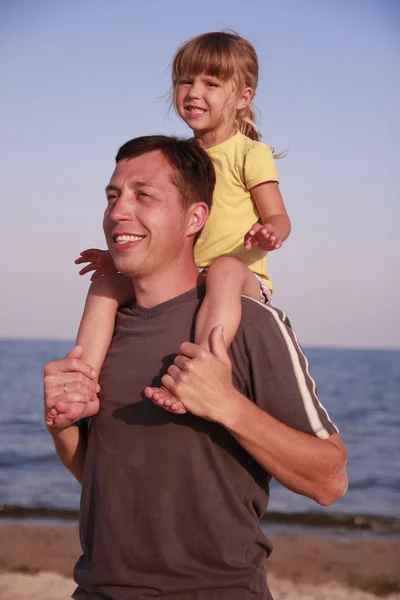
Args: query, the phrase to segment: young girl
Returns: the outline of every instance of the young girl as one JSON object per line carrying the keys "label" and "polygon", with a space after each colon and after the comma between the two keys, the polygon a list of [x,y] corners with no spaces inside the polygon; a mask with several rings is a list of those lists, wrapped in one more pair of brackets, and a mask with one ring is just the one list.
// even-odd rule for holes
{"label": "young girl", "polygon": [[[196,36],[178,49],[172,64],[172,99],[174,108],[180,117],[190,128],[199,145],[210,154],[216,173],[216,184],[211,213],[194,249],[196,265],[206,276],[206,294],[196,321],[195,343],[208,349],[209,335],[216,325],[222,324],[227,345],[232,342],[241,320],[241,294],[269,303],[273,287],[267,269],[266,253],[279,248],[290,233],[290,222],[278,186],[279,174],[275,166],[272,150],[260,141],[260,134],[256,127],[252,103],[258,83],[258,59],[253,46],[240,36],[230,33],[216,32]],[[85,350],[84,360],[99,372],[112,337],[115,315],[118,305],[132,298],[132,286],[120,276],[121,284],[116,292],[107,298],[89,293],[77,341]],[[90,262],[79,274],[95,270],[92,279],[115,271],[109,253],[98,250],[87,250],[76,260],[77,264]],[[159,394],[159,404],[176,413],[186,412],[181,403],[176,401],[166,392]]]}

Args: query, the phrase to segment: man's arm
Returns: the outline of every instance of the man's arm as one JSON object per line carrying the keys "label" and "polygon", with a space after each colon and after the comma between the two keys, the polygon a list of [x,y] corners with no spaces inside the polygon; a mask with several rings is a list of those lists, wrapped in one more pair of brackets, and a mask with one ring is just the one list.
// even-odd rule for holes
{"label": "man's arm", "polygon": [[95,371],[88,365],[81,360],[83,349],[77,345],[64,359],[47,363],[44,368],[44,400],[45,424],[52,437],[58,457],[65,466],[80,483],[82,481],[84,461],[86,450],[86,436],[76,424],[78,420],[91,416],[97,413],[99,409],[99,402],[97,395],[99,388]]}
{"label": "man's arm", "polygon": [[[286,487],[294,492],[307,496],[324,505],[331,504],[342,496],[347,488],[346,461],[346,450],[337,432],[325,440],[290,427],[261,409],[233,388],[230,360],[226,351],[220,327],[216,327],[211,337],[211,352],[206,351],[193,344],[185,343],[181,346],[181,352],[162,380],[163,385],[182,402],[189,411],[200,417],[217,422],[226,427],[237,440],[260,464],[267,471]],[[157,403],[157,389],[146,387],[145,394]]]}
{"label": "man's arm", "polygon": [[277,420],[259,408],[242,395],[237,392],[230,396],[230,408],[219,422],[227,428],[236,440],[281,484],[292,491],[309,497],[322,505],[328,506],[343,496],[347,489],[346,461],[347,455],[343,442],[337,433],[326,439],[321,439],[309,434],[296,430]]}

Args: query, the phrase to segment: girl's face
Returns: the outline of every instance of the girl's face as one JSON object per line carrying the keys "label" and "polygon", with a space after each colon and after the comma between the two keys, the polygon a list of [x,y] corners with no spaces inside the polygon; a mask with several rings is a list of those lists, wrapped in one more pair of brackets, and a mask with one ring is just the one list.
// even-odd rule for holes
{"label": "girl's face", "polygon": [[234,92],[234,86],[232,81],[225,82],[215,77],[203,74],[192,76],[180,77],[175,92],[175,101],[177,112],[184,122],[192,129],[195,136],[200,138],[208,133],[214,133],[216,138],[222,135],[226,139],[235,132],[235,119],[238,110],[243,107],[243,99],[238,100],[237,96]]}

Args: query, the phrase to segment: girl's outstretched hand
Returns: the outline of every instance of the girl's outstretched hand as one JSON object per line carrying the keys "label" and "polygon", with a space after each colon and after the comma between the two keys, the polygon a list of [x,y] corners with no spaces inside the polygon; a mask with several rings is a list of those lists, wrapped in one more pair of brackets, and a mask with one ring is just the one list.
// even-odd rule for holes
{"label": "girl's outstretched hand", "polygon": [[278,234],[275,228],[270,224],[255,223],[246,235],[244,239],[244,245],[246,250],[251,250],[253,246],[257,246],[262,250],[267,252],[278,249],[282,246],[282,242],[279,238]]}
{"label": "girl's outstretched hand", "polygon": [[117,273],[115,266],[109,251],[97,249],[88,249],[80,252],[80,257],[75,260],[75,264],[90,263],[80,270],[78,274],[83,275],[91,271],[94,271],[91,276],[90,280],[92,281],[101,276],[104,275]]}

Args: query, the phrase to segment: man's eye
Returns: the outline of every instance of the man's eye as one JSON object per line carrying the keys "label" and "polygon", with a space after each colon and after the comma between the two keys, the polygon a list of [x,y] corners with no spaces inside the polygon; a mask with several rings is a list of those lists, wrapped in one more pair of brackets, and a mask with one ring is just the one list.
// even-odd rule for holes
{"label": "man's eye", "polygon": [[109,194],[108,196],[107,194],[107,199],[108,203],[112,203],[116,202],[117,198],[118,198],[117,194]]}
{"label": "man's eye", "polygon": [[138,197],[149,197],[151,196],[147,193],[143,191],[138,191]]}

